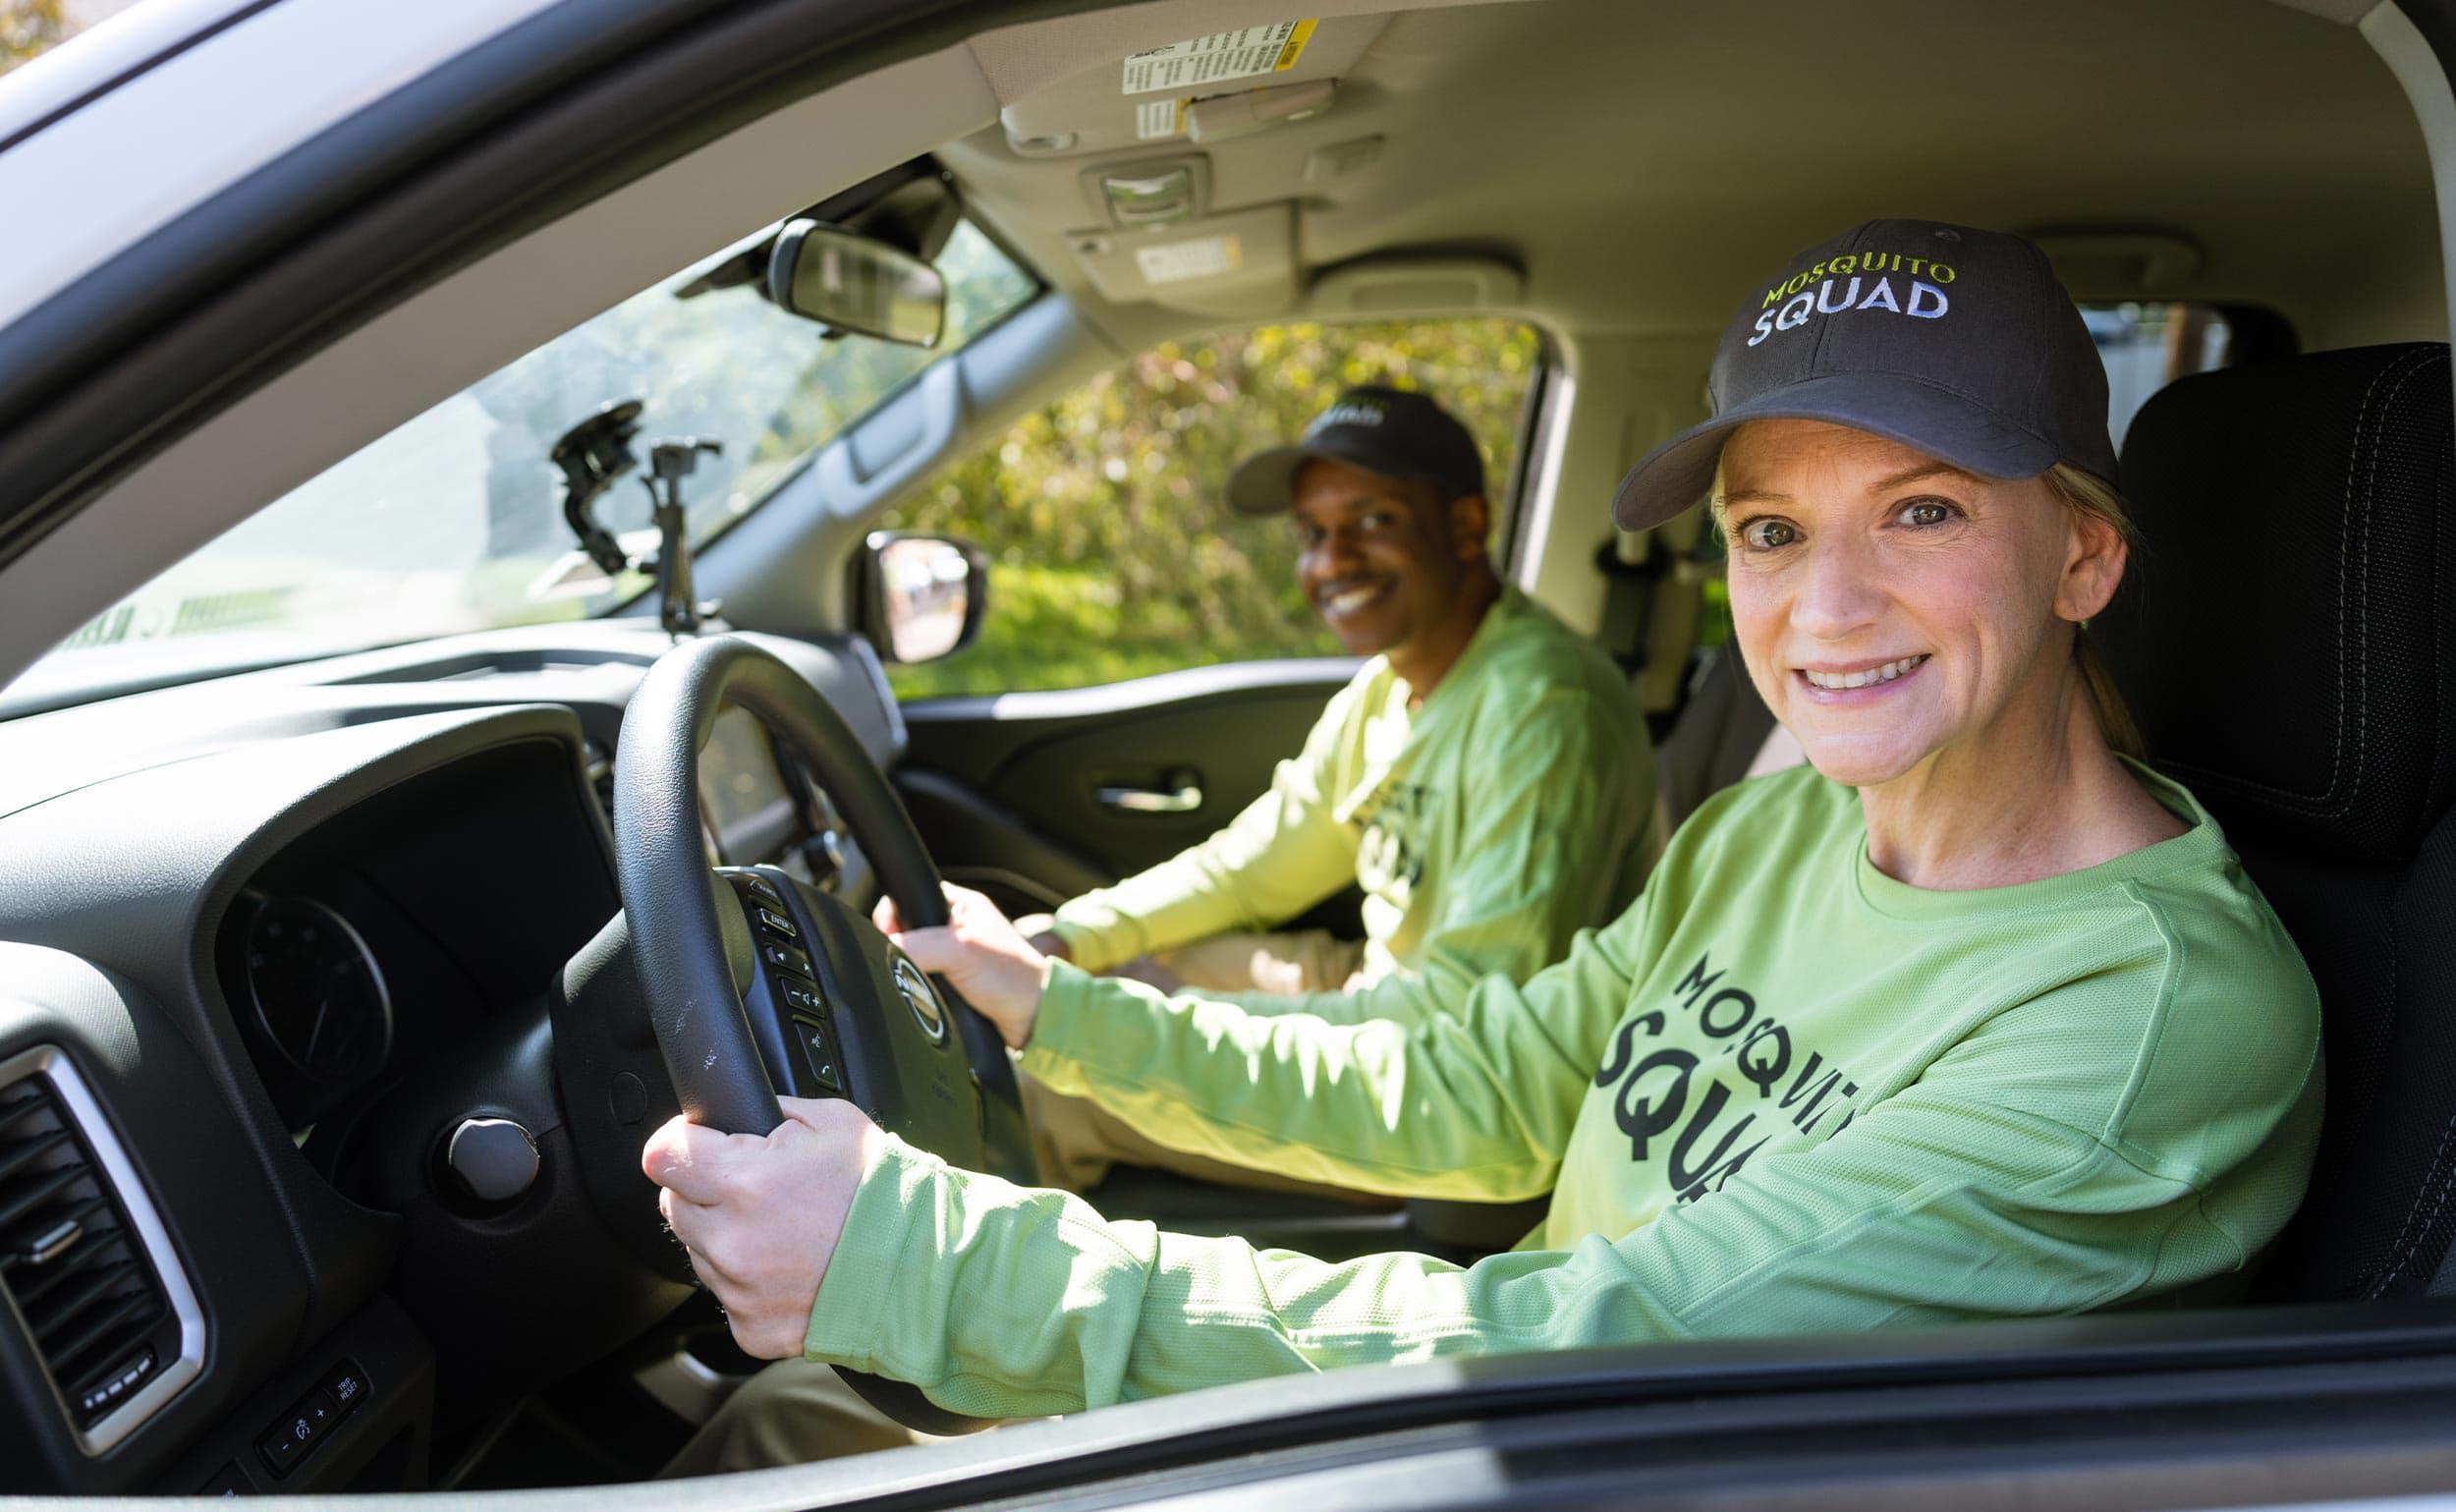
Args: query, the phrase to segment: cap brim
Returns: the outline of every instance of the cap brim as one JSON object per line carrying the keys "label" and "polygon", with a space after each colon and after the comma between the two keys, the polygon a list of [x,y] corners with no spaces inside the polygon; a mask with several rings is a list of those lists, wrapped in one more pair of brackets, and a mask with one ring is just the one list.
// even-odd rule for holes
{"label": "cap brim", "polygon": [[1227,484],[1226,497],[1232,509],[1244,515],[1262,516],[1283,512],[1292,507],[1294,476],[1306,462],[1332,456],[1328,453],[1300,444],[1271,449],[1248,458],[1235,469]]}
{"label": "cap brim", "polygon": [[1881,436],[1982,476],[2008,480],[2038,476],[2059,460],[2053,443],[2008,422],[1968,400],[1915,378],[1895,374],[1861,372],[1828,374],[1788,384],[1681,432],[1651,450],[1633,467],[1614,493],[1613,520],[1621,530],[1638,531],[1659,526],[1699,502],[1709,488],[1723,443],[1733,428],[1755,420],[1791,419],[1828,421]]}

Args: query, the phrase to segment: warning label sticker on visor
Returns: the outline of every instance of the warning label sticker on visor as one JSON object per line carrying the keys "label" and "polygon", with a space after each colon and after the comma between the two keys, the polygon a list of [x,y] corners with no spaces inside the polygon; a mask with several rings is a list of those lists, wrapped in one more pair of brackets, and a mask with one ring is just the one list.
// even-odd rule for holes
{"label": "warning label sticker on visor", "polygon": [[1224,235],[1138,248],[1134,254],[1144,281],[1154,286],[1216,276],[1236,271],[1242,264],[1242,250],[1238,236]]}
{"label": "warning label sticker on visor", "polygon": [[1136,106],[1137,138],[1142,140],[1165,140],[1181,135],[1186,101],[1182,99],[1162,98],[1144,102]]}
{"label": "warning label sticker on visor", "polygon": [[1316,20],[1309,19],[1237,28],[1178,42],[1129,56],[1123,64],[1123,94],[1194,88],[1294,68],[1315,28]]}

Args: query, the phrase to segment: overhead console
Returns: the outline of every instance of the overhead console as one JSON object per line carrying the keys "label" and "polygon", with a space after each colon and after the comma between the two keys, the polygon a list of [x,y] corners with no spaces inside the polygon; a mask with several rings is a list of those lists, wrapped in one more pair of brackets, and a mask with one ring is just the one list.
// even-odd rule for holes
{"label": "overhead console", "polygon": [[1444,233],[1449,186],[1425,176],[1425,106],[1438,101],[1442,130],[1464,129],[1494,102],[1493,80],[1463,60],[1524,50],[1528,33],[1513,5],[1450,0],[1372,0],[1371,8],[1323,0],[1289,13],[1240,1],[1204,11],[1218,30],[1184,36],[1183,12],[1155,6],[1066,20],[984,33],[972,46],[1002,107],[998,123],[937,149],[976,211],[1032,256],[1053,282],[1090,307],[1154,308],[1235,322],[1308,315],[1331,319],[1381,319],[1525,308],[1528,266],[1516,235]]}
{"label": "overhead console", "polygon": [[[1298,201],[1284,197],[1257,202],[1238,193],[1237,174],[1214,155],[1219,145],[1340,112],[1345,80],[1391,24],[1388,14],[1283,18],[1142,46],[1114,61],[1038,86],[1001,109],[1003,147],[1015,157],[1075,164],[1082,204],[1066,247],[1100,299],[1117,304],[1147,302],[1229,318],[1272,313],[1292,307],[1303,290]],[[1378,151],[1378,139],[1367,138],[1320,154],[1322,182],[1367,165]]]}

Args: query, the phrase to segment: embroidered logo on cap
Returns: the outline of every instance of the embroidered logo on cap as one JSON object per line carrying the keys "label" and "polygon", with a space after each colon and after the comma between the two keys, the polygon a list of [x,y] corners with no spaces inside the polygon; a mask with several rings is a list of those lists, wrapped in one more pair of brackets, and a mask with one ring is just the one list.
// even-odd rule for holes
{"label": "embroidered logo on cap", "polygon": [[1378,426],[1386,420],[1385,408],[1376,401],[1360,398],[1348,398],[1340,401],[1317,417],[1307,428],[1305,436],[1309,439],[1331,427],[1343,425]]}
{"label": "embroidered logo on cap", "polygon": [[[1766,291],[1753,336],[1744,344],[1752,349],[1778,332],[1798,328],[1816,316],[1874,310],[1925,319],[1939,318],[1951,308],[1945,286],[1954,283],[1958,272],[1949,264],[1899,253],[1845,254],[1821,261]],[[1896,294],[1897,277],[1905,287]]]}

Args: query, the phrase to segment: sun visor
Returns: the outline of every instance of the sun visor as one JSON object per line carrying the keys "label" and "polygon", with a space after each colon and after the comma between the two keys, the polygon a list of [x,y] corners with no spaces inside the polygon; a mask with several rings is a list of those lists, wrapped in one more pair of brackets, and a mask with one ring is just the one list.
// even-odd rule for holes
{"label": "sun visor", "polygon": [[1189,136],[1186,106],[1195,101],[1339,79],[1349,74],[1391,22],[1389,14],[1313,18],[1298,15],[1266,25],[1248,26],[1145,48],[1041,86],[1003,108],[1000,118],[1011,147],[1026,157],[1070,156],[1184,142]]}
{"label": "sun visor", "polygon": [[1375,319],[1451,314],[1479,309],[1512,309],[1524,304],[1525,276],[1518,267],[1490,256],[1387,254],[1357,259],[1318,273],[1309,290],[1308,309],[1313,314],[1326,319]]}
{"label": "sun visor", "polygon": [[1294,203],[1283,202],[1240,211],[1184,220],[1141,230],[1093,230],[1071,235],[1068,243],[1099,297],[1112,303],[1150,302],[1193,312],[1223,317],[1266,317],[1290,309],[1298,292]]}

